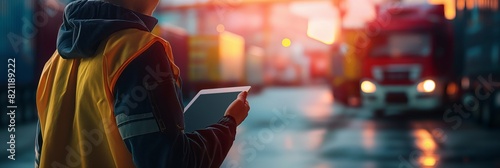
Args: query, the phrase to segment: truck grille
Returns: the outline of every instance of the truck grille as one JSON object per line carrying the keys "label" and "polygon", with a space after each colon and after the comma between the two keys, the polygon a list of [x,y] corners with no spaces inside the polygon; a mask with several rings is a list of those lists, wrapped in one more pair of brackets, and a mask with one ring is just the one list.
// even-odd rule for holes
{"label": "truck grille", "polygon": [[399,92],[390,92],[386,94],[386,98],[385,99],[386,103],[403,104],[407,103],[408,102],[408,98],[406,94],[407,93]]}
{"label": "truck grille", "polygon": [[410,80],[409,77],[410,75],[408,71],[404,71],[394,72],[385,71],[383,75],[385,81],[406,81]]}

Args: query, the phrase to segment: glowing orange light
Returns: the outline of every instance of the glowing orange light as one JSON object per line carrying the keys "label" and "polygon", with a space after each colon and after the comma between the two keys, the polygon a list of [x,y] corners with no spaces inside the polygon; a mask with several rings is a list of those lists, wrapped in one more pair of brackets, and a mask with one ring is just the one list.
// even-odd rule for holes
{"label": "glowing orange light", "polygon": [[434,166],[436,163],[436,159],[432,156],[424,156],[420,161],[423,166],[430,167]]}
{"label": "glowing orange light", "polygon": [[499,5],[498,1],[493,1],[493,10],[496,10],[494,11],[498,10],[498,6],[499,8],[498,3]]}
{"label": "glowing orange light", "polygon": [[241,36],[227,31],[225,31],[219,34],[219,57],[221,62],[219,68],[221,77],[219,78],[237,81],[243,79],[244,74],[243,71],[235,71],[235,69],[244,66],[245,39]]}
{"label": "glowing orange light", "polygon": [[451,95],[455,96],[458,92],[458,85],[455,83],[450,83],[449,85],[448,83],[447,91],[446,89],[447,95]]}
{"label": "glowing orange light", "polygon": [[455,18],[456,16],[455,4],[455,0],[446,0],[445,3],[445,17],[449,20],[451,20]]}
{"label": "glowing orange light", "polygon": [[466,6],[468,10],[470,10],[474,8],[475,5],[474,2],[475,4],[474,0],[467,0],[466,2]]}
{"label": "glowing orange light", "polygon": [[436,145],[433,139],[423,139],[422,142],[422,148],[425,150],[434,150],[436,147]]}
{"label": "glowing orange light", "polygon": [[455,0],[428,0],[428,3],[434,5],[444,5],[445,13],[445,17],[449,20],[450,20],[454,19],[456,15],[455,4]]}
{"label": "glowing orange light", "polygon": [[434,154],[436,150],[437,146],[437,145],[432,136],[426,129],[418,129],[414,131],[414,135],[416,139],[416,144],[415,144],[420,151],[422,151],[422,155],[419,157],[418,162],[424,167],[434,167],[438,159]]}
{"label": "glowing orange light", "polygon": [[457,9],[459,10],[463,10],[465,7],[465,0],[458,0],[457,3]]}
{"label": "glowing orange light", "polygon": [[431,152],[435,150],[437,146],[434,140],[431,135],[427,130],[423,129],[419,129],[415,131],[415,137],[417,138],[416,142],[416,146],[424,152]]}
{"label": "glowing orange light", "polygon": [[217,32],[221,33],[225,31],[225,26],[222,24],[218,24],[216,28]]}

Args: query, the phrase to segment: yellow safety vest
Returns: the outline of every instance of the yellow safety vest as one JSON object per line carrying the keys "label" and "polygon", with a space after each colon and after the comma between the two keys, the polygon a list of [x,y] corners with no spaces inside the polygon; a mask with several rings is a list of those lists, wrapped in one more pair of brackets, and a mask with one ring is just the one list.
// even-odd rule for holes
{"label": "yellow safety vest", "polygon": [[134,167],[131,155],[122,139],[118,130],[114,114],[114,97],[113,92],[116,82],[127,65],[156,42],[162,43],[169,58],[173,74],[178,80],[179,68],[174,64],[170,44],[161,38],[148,32],[135,29],[127,29],[112,34],[108,39],[100,44],[95,56],[89,58],[63,59],[56,51],[46,64],[41,75],[37,91],[37,106],[43,142],[41,150],[39,167]]}

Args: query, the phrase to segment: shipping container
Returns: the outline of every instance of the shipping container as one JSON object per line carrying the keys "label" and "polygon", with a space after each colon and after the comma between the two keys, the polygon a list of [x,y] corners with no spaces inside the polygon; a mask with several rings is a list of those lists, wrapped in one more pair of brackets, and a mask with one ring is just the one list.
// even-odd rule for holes
{"label": "shipping container", "polygon": [[[3,38],[0,42],[0,56],[5,63],[6,63],[9,58],[15,59],[16,71],[16,85],[26,85],[34,83],[34,63],[35,65],[34,40],[39,31],[34,22],[34,1],[17,0],[15,1],[0,1],[2,9],[0,13],[1,24],[0,25],[0,33]],[[7,78],[3,78],[1,85],[7,85]],[[2,66],[2,72],[7,72],[7,66]],[[2,92],[6,91],[2,88]]]}
{"label": "shipping container", "polygon": [[265,83],[264,78],[264,70],[265,52],[263,48],[255,46],[251,46],[247,49],[245,62],[246,62],[245,66],[246,68],[245,72],[246,84],[251,85],[252,87],[252,92],[258,91],[259,90],[263,88]]}
{"label": "shipping container", "polygon": [[198,35],[190,37],[189,42],[189,70],[188,81],[195,83],[197,89],[203,88],[233,85],[239,85],[244,84],[245,80],[244,76],[245,66],[245,42],[243,37],[233,33],[225,31],[217,35]]}
{"label": "shipping container", "polygon": [[[496,0],[487,0],[487,5],[480,5],[474,1],[457,1],[457,8],[456,17],[453,21],[455,37],[455,56],[456,58],[454,70],[460,78],[459,82],[462,94],[462,102],[458,103],[463,111],[470,112],[476,120],[487,126],[496,126],[500,125],[500,21],[499,2]],[[445,114],[447,118],[454,117],[456,109],[449,109]]]}
{"label": "shipping container", "polygon": [[[39,76],[45,63],[54,52],[56,47],[57,32],[62,22],[62,15],[64,8],[71,0],[40,0],[34,1],[21,0],[17,1],[4,1],[0,2],[2,9],[0,13],[0,33],[4,35],[5,39],[0,41],[0,57],[6,61],[9,58],[15,58],[16,78],[16,103],[18,106],[16,117],[18,121],[22,123],[26,121],[33,121],[37,115],[35,101],[36,87],[38,83]],[[2,102],[7,102],[6,98],[6,89],[1,91]],[[1,86],[7,85],[6,81],[2,80]]]}
{"label": "shipping container", "polygon": [[363,51],[360,46],[359,42],[364,33],[361,29],[343,29],[341,33],[342,34],[342,38],[340,42],[332,45],[331,70],[330,86],[331,86],[335,101],[341,104],[351,106],[360,106],[360,90],[358,86],[361,76],[361,71],[359,67],[361,67],[361,56]]}
{"label": "shipping container", "polygon": [[329,76],[330,76],[331,68],[331,54],[328,52],[317,50],[314,50],[310,51],[306,51],[306,54],[310,60],[310,64],[309,68],[310,76],[312,80],[317,79],[323,79]]}

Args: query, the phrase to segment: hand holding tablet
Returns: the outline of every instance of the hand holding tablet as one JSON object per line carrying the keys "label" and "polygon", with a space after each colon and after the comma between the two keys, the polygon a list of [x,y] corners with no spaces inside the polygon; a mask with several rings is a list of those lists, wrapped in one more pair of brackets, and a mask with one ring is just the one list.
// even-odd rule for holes
{"label": "hand holding tablet", "polygon": [[233,117],[238,125],[247,117],[250,107],[247,100],[246,100],[248,93],[247,91],[242,91],[244,92],[239,93],[237,99],[232,102],[227,109],[225,113],[225,117],[227,115]]}

